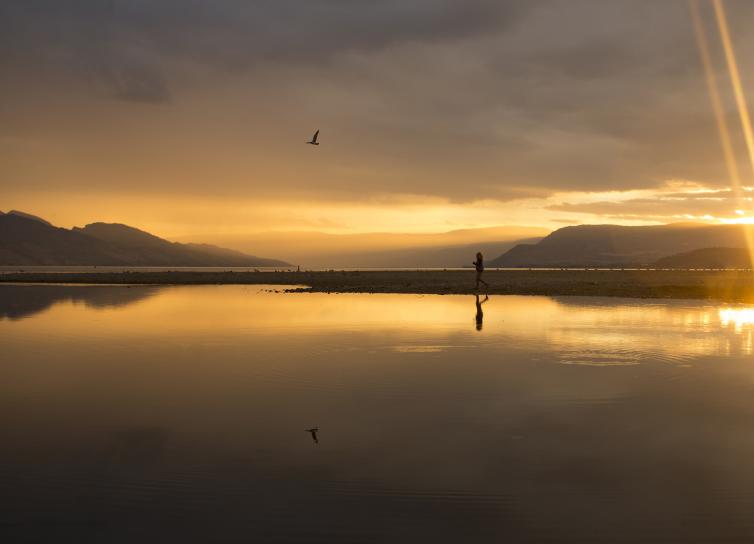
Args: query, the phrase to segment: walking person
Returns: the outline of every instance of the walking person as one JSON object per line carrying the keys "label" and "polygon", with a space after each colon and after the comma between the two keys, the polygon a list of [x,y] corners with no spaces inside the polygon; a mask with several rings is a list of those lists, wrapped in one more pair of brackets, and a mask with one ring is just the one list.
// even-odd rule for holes
{"label": "walking person", "polygon": [[478,252],[476,255],[476,259],[473,263],[476,269],[476,289],[478,292],[480,282],[487,288],[489,287],[487,283],[481,277],[484,270],[483,257],[482,253]]}

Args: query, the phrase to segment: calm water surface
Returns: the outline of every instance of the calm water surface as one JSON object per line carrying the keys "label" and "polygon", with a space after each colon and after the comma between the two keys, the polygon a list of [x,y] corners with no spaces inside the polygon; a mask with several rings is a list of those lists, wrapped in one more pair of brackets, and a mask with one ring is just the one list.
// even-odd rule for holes
{"label": "calm water surface", "polygon": [[0,542],[754,542],[754,308],[683,301],[661,302],[590,298],[492,297],[478,309],[474,296],[284,294],[256,286],[129,287],[121,286],[4,286],[0,286],[0,501]]}

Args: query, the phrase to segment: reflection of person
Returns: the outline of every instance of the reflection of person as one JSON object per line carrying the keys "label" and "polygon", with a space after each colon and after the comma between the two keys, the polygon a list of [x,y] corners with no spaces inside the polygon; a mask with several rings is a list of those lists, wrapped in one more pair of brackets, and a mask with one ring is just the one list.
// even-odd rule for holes
{"label": "reflection of person", "polygon": [[488,288],[488,284],[481,277],[484,270],[483,257],[482,253],[478,252],[476,255],[476,259],[473,263],[476,269],[476,289],[479,290],[479,282],[483,283]]}
{"label": "reflection of person", "polygon": [[482,304],[488,300],[490,299],[486,294],[484,300],[480,301],[478,293],[476,296],[476,330],[481,331],[483,326],[483,315]]}

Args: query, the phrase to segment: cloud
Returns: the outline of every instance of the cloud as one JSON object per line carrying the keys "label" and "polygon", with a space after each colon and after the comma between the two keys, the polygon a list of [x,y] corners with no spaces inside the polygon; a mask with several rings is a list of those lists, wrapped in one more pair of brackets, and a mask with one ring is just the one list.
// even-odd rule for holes
{"label": "cloud", "polygon": [[[711,187],[725,187],[727,178],[685,1],[625,0],[513,1],[487,0],[258,0],[109,0],[10,0],[0,4],[0,103],[13,104],[0,111],[0,139],[36,139],[34,154],[15,151],[3,166],[8,178],[35,191],[66,186],[104,192],[129,187],[132,191],[269,198],[303,197],[328,201],[372,199],[388,195],[412,195],[464,203],[486,198],[507,201],[573,191],[621,191],[662,187],[667,179],[696,179]],[[751,2],[727,2],[744,75],[754,69],[754,44],[746,25],[754,12]],[[724,93],[742,172],[749,173],[729,92]],[[322,128],[322,144],[315,155],[297,144],[315,128]],[[651,214],[651,202],[633,204]],[[658,207],[669,211],[675,204],[664,202]],[[717,66],[725,66],[716,50]]]}
{"label": "cloud", "polygon": [[454,40],[504,28],[529,8],[529,3],[522,0],[503,2],[492,0],[385,0],[378,2],[359,0],[260,0],[253,2],[242,0],[112,0],[104,3],[99,0],[75,0],[63,3],[53,0],[12,0],[2,5],[2,30],[9,49],[24,45],[22,54],[49,58],[59,54],[87,57],[94,52],[114,57],[135,46],[147,48],[157,57],[193,60],[220,68],[246,68],[261,60],[296,62],[322,62],[332,55],[349,50],[375,50],[406,42],[426,42]]}
{"label": "cloud", "polygon": [[704,189],[686,192],[657,191],[646,197],[622,199],[622,200],[573,203],[566,202],[547,206],[546,210],[591,215],[605,217],[615,221],[638,220],[665,222],[682,219],[695,219],[708,217],[721,218],[733,217],[754,211],[754,203],[749,193],[745,192],[737,197],[731,189]]}
{"label": "cloud", "polygon": [[131,65],[123,64],[106,66],[97,71],[96,75],[98,83],[109,89],[113,97],[121,100],[146,103],[159,104],[169,101],[170,97],[170,92],[165,81],[157,71],[151,70],[145,65]]}

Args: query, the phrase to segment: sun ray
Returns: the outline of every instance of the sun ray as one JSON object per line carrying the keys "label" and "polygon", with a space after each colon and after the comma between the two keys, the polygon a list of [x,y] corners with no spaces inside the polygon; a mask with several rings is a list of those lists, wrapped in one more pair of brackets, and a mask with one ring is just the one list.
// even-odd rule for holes
{"label": "sun ray", "polygon": [[[720,139],[733,193],[739,208],[744,208],[748,204],[743,194],[742,185],[724,109],[717,83],[716,75],[712,63],[709,44],[700,13],[698,0],[689,0],[689,4],[698,48],[704,71],[711,103],[716,120]],[[746,141],[749,158],[754,170],[754,138],[747,106],[743,93],[736,61],[721,0],[713,0],[714,7],[736,100]],[[750,228],[742,226],[752,268],[754,271],[754,236]]]}
{"label": "sun ray", "polygon": [[722,0],[712,0],[727,64],[740,119],[750,162],[754,170],[754,133],[749,112],[740,78],[738,65],[729,30],[725,11]]}
{"label": "sun ray", "polygon": [[708,41],[699,11],[698,0],[689,0],[696,38],[700,56],[704,70],[711,103],[717,124],[722,147],[733,190],[737,198],[741,190],[741,185],[739,173],[731,141],[730,133],[717,84],[715,73],[712,64]]}

